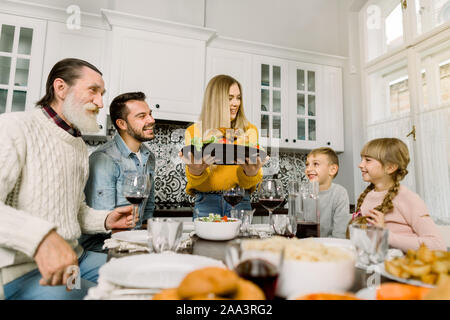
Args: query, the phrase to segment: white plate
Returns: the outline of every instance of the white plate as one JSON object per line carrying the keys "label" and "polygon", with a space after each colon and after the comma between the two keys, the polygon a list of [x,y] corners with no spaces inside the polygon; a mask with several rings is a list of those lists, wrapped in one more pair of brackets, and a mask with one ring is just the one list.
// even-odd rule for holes
{"label": "white plate", "polygon": [[426,284],[418,280],[406,279],[400,278],[393,275],[389,273],[385,270],[384,263],[381,263],[377,265],[377,266],[381,272],[379,273],[385,277],[395,281],[407,284],[423,287],[430,288],[435,288],[435,286],[434,285]]}
{"label": "white plate", "polygon": [[363,288],[356,293],[356,297],[360,299],[369,300],[376,300],[376,288]]}
{"label": "white plate", "polygon": [[129,288],[166,288],[177,287],[184,277],[193,270],[209,266],[226,267],[221,261],[201,256],[168,252],[160,254],[144,254],[124,257],[112,260],[101,267],[99,271],[99,276],[111,283]]}
{"label": "white plate", "polygon": [[189,233],[195,230],[194,222],[183,222],[183,233]]}
{"label": "white plate", "polygon": [[312,239],[316,242],[323,244],[323,245],[340,247],[342,248],[346,248],[352,250],[355,248],[351,241],[347,239],[333,238],[310,238]]}
{"label": "white plate", "polygon": [[135,243],[148,245],[148,240],[149,236],[147,230],[132,230],[128,231],[123,231],[112,234],[111,238],[117,240]]}

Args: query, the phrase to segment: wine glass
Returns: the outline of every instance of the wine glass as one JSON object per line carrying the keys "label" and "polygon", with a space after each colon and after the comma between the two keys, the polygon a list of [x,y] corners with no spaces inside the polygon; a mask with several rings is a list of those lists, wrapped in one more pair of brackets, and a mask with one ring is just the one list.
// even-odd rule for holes
{"label": "wine glass", "polygon": [[239,186],[236,186],[228,190],[223,191],[223,194],[224,200],[232,206],[232,210],[234,210],[235,206],[242,201],[245,195],[245,190]]}
{"label": "wine glass", "polygon": [[259,185],[258,194],[259,198],[259,202],[269,213],[269,220],[275,234],[279,234],[284,235],[287,224],[286,217],[278,215],[274,215],[278,217],[274,217],[273,210],[280,206],[284,201],[284,193],[282,184],[281,180],[275,179],[268,179],[262,181]]}
{"label": "wine glass", "polygon": [[148,198],[151,188],[149,176],[146,174],[132,173],[128,173],[125,177],[123,184],[123,192],[125,197],[133,206],[133,220],[132,225],[130,229],[133,229],[136,225],[136,218],[139,217],[139,205],[142,203],[144,199]]}

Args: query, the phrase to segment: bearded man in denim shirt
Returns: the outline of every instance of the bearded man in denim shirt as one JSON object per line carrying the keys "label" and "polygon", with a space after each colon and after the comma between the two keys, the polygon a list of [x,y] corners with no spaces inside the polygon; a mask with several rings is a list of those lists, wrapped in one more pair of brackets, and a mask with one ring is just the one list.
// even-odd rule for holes
{"label": "bearded man in denim shirt", "polygon": [[[123,194],[123,181],[126,174],[133,172],[145,173],[150,176],[151,190],[149,197],[139,205],[139,220],[136,224],[135,229],[140,229],[143,222],[152,217],[155,205],[154,186],[155,156],[143,142],[149,141],[154,138],[154,128],[155,122],[151,110],[145,101],[146,97],[143,92],[133,92],[119,95],[112,102],[110,106],[110,114],[111,120],[118,132],[112,140],[96,149],[89,157],[89,178],[85,188],[86,201],[89,206],[95,209],[106,209],[111,210],[117,207],[129,205]],[[111,235],[98,234],[92,235],[83,234],[79,240],[82,246],[87,250],[99,252],[106,252],[102,248],[105,240]]]}

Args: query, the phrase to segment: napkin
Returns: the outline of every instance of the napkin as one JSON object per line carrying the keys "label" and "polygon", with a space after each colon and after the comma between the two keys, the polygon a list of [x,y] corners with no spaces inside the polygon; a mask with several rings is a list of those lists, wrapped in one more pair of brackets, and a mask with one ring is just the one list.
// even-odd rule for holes
{"label": "napkin", "polygon": [[139,252],[143,251],[146,252],[150,252],[149,246],[140,244],[132,243],[127,241],[123,241],[110,238],[112,239],[106,239],[104,242],[103,249],[117,249],[118,251]]}

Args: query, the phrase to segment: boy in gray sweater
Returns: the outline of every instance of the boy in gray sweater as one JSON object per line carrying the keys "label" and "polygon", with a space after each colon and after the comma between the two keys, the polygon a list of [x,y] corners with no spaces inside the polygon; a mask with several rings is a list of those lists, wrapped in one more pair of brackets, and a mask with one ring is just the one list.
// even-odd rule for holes
{"label": "boy in gray sweater", "polygon": [[347,192],[345,188],[338,184],[332,183],[333,179],[337,176],[339,167],[339,161],[335,152],[330,148],[325,147],[312,150],[307,157],[305,173],[310,181],[318,181],[319,185],[319,198],[318,203],[320,215],[320,237],[326,237],[345,238],[347,226],[351,218],[349,207],[349,200]]}

